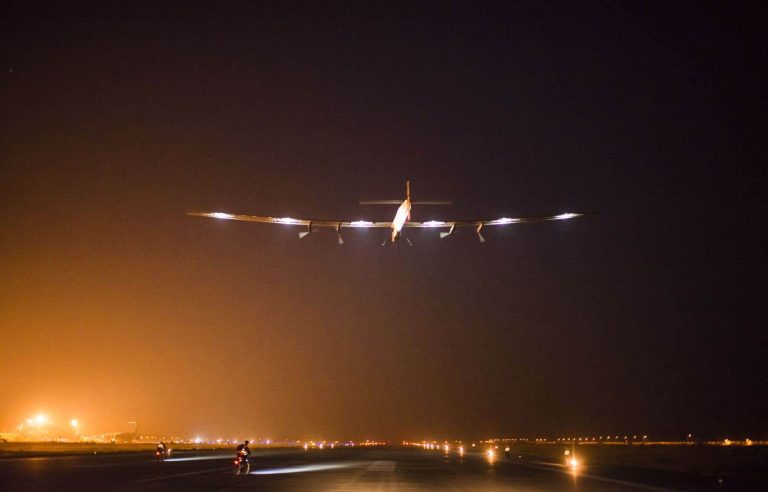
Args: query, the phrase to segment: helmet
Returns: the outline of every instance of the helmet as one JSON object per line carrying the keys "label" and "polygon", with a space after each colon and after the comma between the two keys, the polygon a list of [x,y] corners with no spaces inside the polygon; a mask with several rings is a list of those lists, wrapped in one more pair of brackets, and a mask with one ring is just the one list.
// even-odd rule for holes
{"label": "helmet", "polygon": [[246,441],[244,442],[246,445],[250,443],[249,442],[248,440],[244,440]]}

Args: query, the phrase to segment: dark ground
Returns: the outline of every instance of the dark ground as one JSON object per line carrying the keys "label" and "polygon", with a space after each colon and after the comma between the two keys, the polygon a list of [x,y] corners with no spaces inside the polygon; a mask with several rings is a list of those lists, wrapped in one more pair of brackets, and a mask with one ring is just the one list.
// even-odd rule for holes
{"label": "dark ground", "polygon": [[150,454],[133,453],[0,459],[0,490],[228,490],[256,488],[260,490],[497,490],[576,490],[580,491],[651,490],[766,490],[767,482],[738,483],[729,478],[719,486],[716,479],[665,472],[622,467],[586,467],[577,475],[550,461],[527,456],[505,458],[502,452],[492,464],[481,453],[469,453],[461,457],[455,452],[432,451],[397,448],[375,449],[356,448],[305,452],[301,450],[256,450],[252,458],[253,467],[249,476],[234,476],[231,467],[232,451],[177,452],[169,462],[157,463]]}

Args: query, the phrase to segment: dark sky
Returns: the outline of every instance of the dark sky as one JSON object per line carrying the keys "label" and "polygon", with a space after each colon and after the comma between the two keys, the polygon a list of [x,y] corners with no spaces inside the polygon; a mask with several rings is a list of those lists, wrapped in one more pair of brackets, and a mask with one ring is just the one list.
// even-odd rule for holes
{"label": "dark sky", "polygon": [[[77,415],[91,431],[119,430],[135,419],[145,431],[302,438],[399,438],[625,433],[766,436],[768,432],[766,301],[766,142],[765,17],[755,8],[680,2],[652,4],[518,5],[473,2],[268,6],[262,2],[124,2],[3,2],[0,18],[0,428],[7,429],[39,410],[62,419]],[[384,230],[349,231],[341,248],[328,230],[299,241],[296,228],[187,218],[188,209],[284,216],[388,220],[395,207],[361,207],[359,198],[401,198],[408,177],[415,199],[451,199],[455,206],[414,208],[413,220],[474,218],[599,209],[598,217],[487,230],[484,245],[468,230],[441,241],[436,231],[412,232],[414,246],[381,247]]]}

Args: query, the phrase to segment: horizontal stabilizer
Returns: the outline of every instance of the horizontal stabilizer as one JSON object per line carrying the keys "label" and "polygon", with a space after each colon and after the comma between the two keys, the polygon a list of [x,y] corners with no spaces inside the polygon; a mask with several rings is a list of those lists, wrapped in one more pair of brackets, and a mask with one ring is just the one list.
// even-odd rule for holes
{"label": "horizontal stabilizer", "polygon": [[361,200],[358,204],[365,205],[399,205],[404,201],[402,200]]}

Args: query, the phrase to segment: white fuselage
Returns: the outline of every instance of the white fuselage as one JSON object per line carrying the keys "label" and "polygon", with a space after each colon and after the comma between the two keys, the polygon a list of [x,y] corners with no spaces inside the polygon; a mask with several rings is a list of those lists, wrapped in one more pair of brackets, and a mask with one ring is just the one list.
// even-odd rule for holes
{"label": "white fuselage", "polygon": [[410,199],[406,198],[402,203],[398,209],[394,219],[393,219],[391,227],[392,228],[391,237],[391,241],[395,242],[399,236],[404,225],[410,218],[411,204]]}

